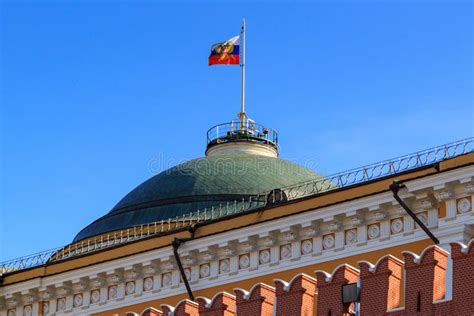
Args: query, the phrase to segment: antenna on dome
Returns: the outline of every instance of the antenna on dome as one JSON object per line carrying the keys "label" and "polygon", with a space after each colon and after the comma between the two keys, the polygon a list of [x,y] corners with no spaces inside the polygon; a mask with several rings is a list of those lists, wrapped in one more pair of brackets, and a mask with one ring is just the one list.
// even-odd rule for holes
{"label": "antenna on dome", "polygon": [[246,47],[245,40],[245,30],[246,26],[245,22],[245,18],[244,17],[242,21],[241,36],[241,44],[242,52],[240,61],[241,71],[241,110],[238,114],[238,117],[240,121],[240,128],[243,129],[244,127],[244,123],[246,120],[247,116],[245,110],[245,45]]}

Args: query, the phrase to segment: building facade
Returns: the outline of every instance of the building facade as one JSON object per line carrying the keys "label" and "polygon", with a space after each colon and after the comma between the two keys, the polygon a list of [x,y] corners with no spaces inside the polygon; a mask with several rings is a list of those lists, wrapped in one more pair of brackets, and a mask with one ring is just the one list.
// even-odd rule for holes
{"label": "building facade", "polygon": [[[1,264],[0,315],[317,315],[338,315],[356,313],[363,315],[431,315],[469,315],[473,311],[474,257],[471,240],[474,236],[474,139],[468,139],[330,176],[321,176],[308,169],[278,158],[278,137],[275,131],[248,120],[219,125],[209,130],[206,156],[169,169],[144,182],[126,196],[108,213],[81,230],[70,245]],[[421,226],[395,198],[391,186],[396,180],[399,187],[398,195],[420,221]],[[436,246],[427,234],[424,227],[440,242]]]}

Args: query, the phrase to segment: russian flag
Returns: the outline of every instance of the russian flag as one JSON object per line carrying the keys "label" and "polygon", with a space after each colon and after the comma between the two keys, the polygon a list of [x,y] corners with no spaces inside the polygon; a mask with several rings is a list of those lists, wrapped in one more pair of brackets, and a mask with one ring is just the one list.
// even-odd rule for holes
{"label": "russian flag", "polygon": [[228,40],[212,45],[211,49],[211,53],[209,57],[209,66],[222,64],[227,65],[240,65],[240,36],[236,36]]}

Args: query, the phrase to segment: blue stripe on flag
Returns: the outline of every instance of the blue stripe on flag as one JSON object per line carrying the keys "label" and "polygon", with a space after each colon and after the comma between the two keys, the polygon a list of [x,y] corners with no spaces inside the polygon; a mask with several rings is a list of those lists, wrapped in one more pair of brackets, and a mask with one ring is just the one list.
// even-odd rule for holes
{"label": "blue stripe on flag", "polygon": [[[234,55],[238,55],[240,50],[240,49],[239,45],[235,45],[233,51],[229,54]],[[221,55],[219,54],[214,50],[212,50],[211,53],[211,55]]]}

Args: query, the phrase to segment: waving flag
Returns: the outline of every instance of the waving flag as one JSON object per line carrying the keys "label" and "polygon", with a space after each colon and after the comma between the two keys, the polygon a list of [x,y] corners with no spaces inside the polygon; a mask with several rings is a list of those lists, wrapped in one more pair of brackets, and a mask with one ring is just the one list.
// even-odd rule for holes
{"label": "waving flag", "polygon": [[240,36],[236,36],[228,40],[212,45],[211,49],[211,53],[209,57],[209,66],[214,65],[222,64],[227,65],[240,65]]}

